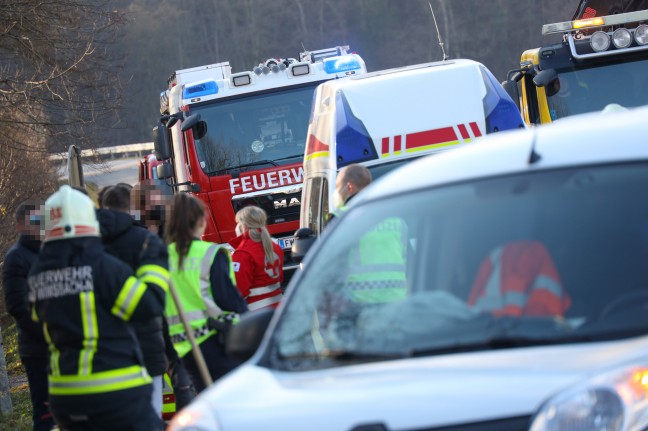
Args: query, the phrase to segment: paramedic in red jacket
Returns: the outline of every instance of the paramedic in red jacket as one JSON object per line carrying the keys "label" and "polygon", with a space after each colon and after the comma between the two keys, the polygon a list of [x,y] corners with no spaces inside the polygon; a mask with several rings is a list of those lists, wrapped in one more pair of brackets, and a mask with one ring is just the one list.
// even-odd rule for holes
{"label": "paramedic in red jacket", "polygon": [[232,258],[236,277],[237,287],[247,302],[250,311],[268,307],[276,308],[282,298],[281,283],[283,279],[283,251],[271,238],[266,226],[267,215],[263,209],[255,206],[247,206],[236,213],[237,231],[238,236],[229,243],[235,248]]}

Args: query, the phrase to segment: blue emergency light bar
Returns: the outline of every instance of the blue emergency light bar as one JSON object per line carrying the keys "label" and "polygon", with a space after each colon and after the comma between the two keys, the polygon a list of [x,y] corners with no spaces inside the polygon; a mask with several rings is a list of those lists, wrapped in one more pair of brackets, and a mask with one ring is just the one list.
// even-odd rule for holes
{"label": "blue emergency light bar", "polygon": [[343,72],[360,69],[361,68],[360,64],[357,59],[353,56],[349,55],[344,55],[346,56],[341,56],[324,60],[324,69],[327,74],[331,74]]}
{"label": "blue emergency light bar", "polygon": [[183,99],[208,96],[209,95],[218,94],[218,84],[214,81],[205,82],[185,87],[183,91]]}

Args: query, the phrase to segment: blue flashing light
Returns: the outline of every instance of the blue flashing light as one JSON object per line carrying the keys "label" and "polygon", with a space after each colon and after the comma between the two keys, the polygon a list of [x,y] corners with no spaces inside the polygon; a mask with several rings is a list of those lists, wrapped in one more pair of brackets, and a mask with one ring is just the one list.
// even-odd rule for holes
{"label": "blue flashing light", "polygon": [[506,130],[525,128],[526,126],[522,117],[515,103],[494,76],[486,68],[480,68],[483,76],[487,91],[483,101],[483,105],[486,122],[486,133],[491,133]]}
{"label": "blue flashing light", "polygon": [[374,144],[363,122],[353,114],[344,95],[338,92],[336,99],[337,108],[336,113],[336,135],[337,167],[338,169],[350,164],[373,160],[378,158]]}
{"label": "blue flashing light", "polygon": [[214,81],[210,81],[202,83],[185,87],[183,91],[183,99],[186,99],[206,96],[216,94],[218,93],[218,84]]}
{"label": "blue flashing light", "polygon": [[359,61],[354,56],[350,55],[345,55],[343,56],[335,57],[324,60],[324,69],[327,74],[331,74],[343,72],[360,69],[361,67]]}

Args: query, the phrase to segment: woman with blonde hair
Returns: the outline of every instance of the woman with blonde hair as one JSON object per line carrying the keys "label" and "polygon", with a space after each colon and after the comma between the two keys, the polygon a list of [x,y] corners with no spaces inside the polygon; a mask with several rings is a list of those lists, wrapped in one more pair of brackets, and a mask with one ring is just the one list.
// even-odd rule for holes
{"label": "woman with blonde hair", "polygon": [[[216,244],[200,240],[206,226],[205,209],[204,204],[197,198],[186,193],[177,193],[174,197],[171,211],[166,224],[165,238],[168,242],[170,279],[179,297],[184,313],[189,321],[196,340],[207,364],[212,380],[216,380],[240,364],[226,355],[224,347],[224,336],[229,326],[238,320],[238,315],[247,311],[247,305],[236,288],[232,262],[229,252],[224,248]],[[195,387],[198,392],[205,388],[198,366],[191,352],[192,348],[174,301],[169,294],[167,298],[165,312],[173,345],[192,378]]]}
{"label": "woman with blonde hair", "polygon": [[282,249],[272,239],[266,227],[267,216],[264,210],[255,206],[247,206],[237,212],[236,217],[238,237],[229,243],[236,249],[232,255],[237,286],[240,292],[247,302],[249,310],[256,310],[267,307],[276,308],[282,298],[281,283],[283,279],[283,266],[284,258]]}

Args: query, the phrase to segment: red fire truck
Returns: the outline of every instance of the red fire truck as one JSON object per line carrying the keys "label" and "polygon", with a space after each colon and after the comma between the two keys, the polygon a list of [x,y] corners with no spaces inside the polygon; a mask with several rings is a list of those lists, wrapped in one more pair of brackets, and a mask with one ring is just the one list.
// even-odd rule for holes
{"label": "red fire truck", "polygon": [[289,275],[296,266],[289,256],[292,238],[299,225],[303,171],[303,158],[314,90],[322,82],[366,73],[365,61],[346,46],[303,52],[296,58],[269,59],[248,71],[233,73],[228,62],[175,71],[168,81],[168,87],[161,95],[160,119],[153,131],[155,157],[147,156],[140,167],[140,180],[155,179],[166,182],[176,191],[190,192],[203,200],[209,210],[208,224],[203,240],[224,244],[235,237],[235,212],[248,205],[257,205],[268,213],[268,229],[286,253],[285,270]]}

